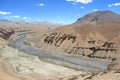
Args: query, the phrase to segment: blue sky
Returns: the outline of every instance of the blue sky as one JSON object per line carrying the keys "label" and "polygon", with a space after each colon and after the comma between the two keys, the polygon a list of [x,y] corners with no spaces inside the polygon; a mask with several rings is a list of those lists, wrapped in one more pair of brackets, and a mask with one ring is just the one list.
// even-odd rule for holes
{"label": "blue sky", "polygon": [[67,24],[75,22],[78,18],[82,17],[86,14],[99,10],[110,10],[119,14],[120,14],[120,0],[0,0],[0,19],[17,20],[34,21],[46,21],[58,23],[62,23]]}

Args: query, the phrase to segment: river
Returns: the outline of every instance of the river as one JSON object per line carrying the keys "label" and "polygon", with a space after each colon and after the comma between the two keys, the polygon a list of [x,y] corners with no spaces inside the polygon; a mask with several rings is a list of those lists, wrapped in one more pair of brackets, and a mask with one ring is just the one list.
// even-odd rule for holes
{"label": "river", "polygon": [[101,71],[106,70],[108,66],[108,65],[112,62],[108,60],[94,59],[85,57],[77,56],[67,55],[56,53],[52,53],[47,51],[41,50],[39,48],[28,45],[27,46],[24,42],[26,39],[26,35],[28,34],[22,34],[24,35],[20,35],[13,39],[9,44],[11,47],[19,49],[19,50],[24,52],[28,54],[37,56],[41,59],[48,60],[53,63],[61,65],[66,65],[70,67],[76,67],[86,71]]}

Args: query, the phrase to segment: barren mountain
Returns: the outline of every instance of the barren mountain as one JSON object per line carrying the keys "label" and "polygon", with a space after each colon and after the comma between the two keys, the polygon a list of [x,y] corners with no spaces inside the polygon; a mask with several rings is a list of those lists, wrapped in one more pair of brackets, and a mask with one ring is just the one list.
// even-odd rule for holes
{"label": "barren mountain", "polygon": [[120,15],[110,11],[96,11],[96,12],[85,15],[83,18],[80,18],[76,21],[78,22],[73,23],[77,25],[86,24],[90,24],[88,23],[93,24],[119,24],[120,22]]}
{"label": "barren mountain", "polygon": [[[51,79],[56,80],[119,80],[120,78],[120,25],[120,15],[112,12],[110,11],[96,11],[98,12],[91,13],[87,15],[82,18],[80,18],[74,23],[70,25],[65,25],[65,26],[50,30],[49,26],[47,25],[50,23],[43,22],[44,24],[38,22],[30,23],[25,22],[21,21],[10,21],[2,20],[1,19],[0,24],[3,28],[0,28],[0,39],[1,43],[0,48],[0,64],[1,62],[0,71],[0,75],[3,76],[1,79],[7,80],[11,79],[12,80],[20,78],[20,79],[31,80],[36,80],[43,79],[47,80]],[[81,67],[82,70],[78,71],[72,69],[67,63],[61,66],[51,62],[51,61],[55,61],[57,63],[63,63],[58,60],[62,60],[64,64],[65,61],[70,62],[74,64],[79,65],[80,62],[84,69]],[[86,72],[85,68],[96,68],[97,66],[103,68],[107,66],[105,66],[109,61],[111,65],[108,65],[106,70],[102,72]],[[4,41],[8,41],[11,40],[11,36],[17,40],[15,41],[13,40],[14,44],[15,44],[20,47],[18,49],[10,48],[13,46],[2,45]],[[42,52],[43,56],[42,59],[32,55],[26,54],[23,52],[30,52],[30,54],[35,53],[33,54],[41,55]],[[13,71],[9,71],[10,66],[7,65],[11,65],[13,69],[10,69]],[[47,52],[48,51],[44,52],[45,50],[49,50],[49,54],[46,54]],[[19,37],[18,35],[21,35],[21,33],[23,37]],[[48,56],[43,59],[43,57],[46,55]],[[63,55],[61,59],[60,55]],[[50,58],[50,56],[54,56],[54,57]],[[85,65],[85,64],[89,67],[83,66]],[[79,69],[76,66],[75,69]],[[7,28],[10,26],[12,28]],[[31,34],[26,34],[26,33],[30,33]],[[95,65],[96,66],[91,66],[91,65]],[[54,52],[54,54],[52,53],[50,52]],[[19,27],[24,26],[21,28]],[[55,57],[56,54],[57,57]],[[15,37],[18,36],[17,38]],[[38,51],[41,50],[43,51]]]}
{"label": "barren mountain", "polygon": [[[36,41],[32,39],[29,39],[32,37],[28,36],[29,40],[34,41],[32,42],[36,44],[34,45],[43,49],[55,52],[63,52],[65,53],[79,55],[88,57],[92,58],[96,58],[103,59],[112,60],[114,64],[117,62],[119,62],[120,54],[119,56],[120,48],[119,50],[120,46],[120,15],[112,12],[110,11],[96,11],[98,12],[91,13],[87,15],[82,18],[78,19],[77,22],[73,23],[73,24],[61,27],[51,31],[42,35],[37,36]],[[35,38],[35,34],[33,34],[34,36]]]}

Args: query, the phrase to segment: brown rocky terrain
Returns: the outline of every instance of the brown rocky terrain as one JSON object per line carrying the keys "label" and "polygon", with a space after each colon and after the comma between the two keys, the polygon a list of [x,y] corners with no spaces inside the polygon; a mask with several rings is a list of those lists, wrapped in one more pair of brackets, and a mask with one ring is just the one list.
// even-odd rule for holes
{"label": "brown rocky terrain", "polygon": [[[95,74],[80,75],[63,78],[58,79],[61,80],[118,80],[120,79],[120,75],[119,71],[120,67],[120,15],[112,12],[110,11],[96,11],[98,12],[91,13],[79,19],[74,23],[70,25],[67,25],[45,33],[38,35],[40,34],[33,34],[28,36],[29,41],[31,41],[35,44],[34,45],[42,49],[54,52],[62,52],[66,54],[70,54],[79,55],[91,58],[101,59],[106,60],[111,60],[112,62],[110,66],[109,64],[108,71],[102,72]],[[35,40],[31,37],[34,36]]]}
{"label": "brown rocky terrain", "polygon": [[[48,30],[53,29],[58,26],[61,26],[61,24],[56,24],[48,22],[31,22],[17,21],[12,21],[4,20],[0,19],[0,42],[1,44],[8,41],[12,38],[17,36],[18,35],[19,35],[31,32],[31,33],[34,32],[34,33],[37,32],[41,32],[50,31]],[[52,26],[54,27],[51,27]]]}
{"label": "brown rocky terrain", "polygon": [[78,25],[85,24],[89,24],[87,23],[94,24],[119,24],[120,23],[119,19],[120,21],[120,17],[119,14],[113,13],[115,12],[107,11],[96,11],[96,12],[85,15],[83,18],[79,18],[74,24]]}
{"label": "brown rocky terrain", "polygon": [[[24,71],[23,72],[21,73],[20,73],[16,71],[14,70],[17,70],[13,67],[14,61],[13,63],[9,60],[18,61],[18,58],[18,57],[21,58],[22,60],[22,56],[19,56],[19,54],[21,54],[23,53],[18,51],[18,50],[10,48],[12,47],[7,47],[8,43],[17,36],[23,34],[37,32],[42,32],[47,31],[51,28],[47,28],[50,26],[44,27],[38,25],[39,23],[34,24],[30,23],[31,24],[33,25],[28,25],[26,23],[27,26],[24,25],[26,24],[21,23],[21,25],[19,22],[15,23],[11,21],[7,21],[5,20],[1,21],[0,19],[0,80],[46,80],[52,78],[51,76],[46,77],[48,76],[42,75],[44,74],[42,73],[47,74],[48,70],[44,71],[44,68],[39,68],[42,70],[40,71],[41,70],[37,71],[39,72],[31,73],[31,70],[30,72],[28,67],[28,69],[23,66],[21,67],[20,65],[20,69]],[[45,64],[46,66],[47,64],[46,69],[48,65],[49,68],[49,70],[51,69],[53,70],[56,72],[53,74],[57,73],[57,70],[55,70],[52,67],[58,67],[56,64],[56,66],[52,64],[50,68],[50,64],[45,63],[41,61],[42,63],[39,64]],[[16,66],[22,64],[20,63],[19,62],[25,62],[25,61],[19,60],[20,61],[15,63],[19,63],[19,64],[14,65]],[[30,59],[26,60],[27,64],[28,62],[30,63],[31,65],[35,65],[35,66],[37,65],[31,63],[32,61],[29,62],[30,61],[28,60]],[[65,67],[60,67],[63,71],[64,72]],[[29,72],[25,74],[24,73],[25,70],[26,71],[28,70]],[[12,56],[16,57],[16,60],[14,60]],[[66,71],[70,71],[72,70],[67,70],[66,68]],[[37,66],[40,67],[41,67],[41,65]],[[23,25],[26,26],[24,27],[23,26]],[[18,55],[18,56],[19,57],[15,56]],[[24,56],[25,52],[23,55]],[[24,63],[24,64],[25,65],[26,63]],[[42,74],[39,73],[41,72]],[[48,23],[47,25],[49,25]],[[29,55],[28,57],[30,57]],[[25,58],[27,59],[27,57]],[[44,65],[42,66],[44,67]],[[64,74],[66,74],[65,72]],[[59,75],[55,75],[57,76]],[[36,57],[35,58],[36,60]],[[18,67],[19,69],[19,66]],[[73,72],[74,74],[74,71]]]}
{"label": "brown rocky terrain", "polygon": [[[73,23],[73,24],[58,28],[42,35],[37,36],[35,43],[33,39],[31,39],[35,45],[43,49],[50,51],[57,52],[61,52],[71,54],[80,55],[85,56],[91,58],[95,58],[111,60],[113,64],[119,64],[120,52],[120,22],[119,24],[120,19],[120,15],[109,11],[96,11],[98,12],[91,13],[87,15],[82,18],[78,19],[77,22]],[[28,36],[29,40],[32,37]],[[31,35],[33,36],[37,35],[35,34]],[[110,67],[110,69],[112,65],[113,66],[112,64]],[[94,25],[93,23],[94,21]],[[84,23],[85,22],[87,23]]]}
{"label": "brown rocky terrain", "polygon": [[[119,80],[120,78],[120,15],[109,11],[96,11],[98,12],[91,13],[87,15],[82,18],[78,19],[75,23],[54,29],[50,31],[49,30],[51,29],[47,28],[29,27],[21,28],[17,27],[9,28],[7,26],[7,29],[3,28],[0,29],[0,58],[0,77],[1,75],[0,80]],[[26,43],[30,43],[34,45],[31,46],[35,46],[38,47],[43,50],[46,50],[52,52],[56,52],[56,54],[62,53],[72,55],[85,57],[90,58],[112,61],[107,70],[100,72],[84,72],[84,70],[78,71],[67,67],[54,64],[52,64],[48,61],[49,62],[45,62],[39,59],[38,57],[31,55],[26,54],[23,52],[6,45],[1,45],[3,44],[7,44],[8,41],[10,41],[18,35],[29,33],[30,32],[32,32],[32,34],[28,34],[27,37]]]}

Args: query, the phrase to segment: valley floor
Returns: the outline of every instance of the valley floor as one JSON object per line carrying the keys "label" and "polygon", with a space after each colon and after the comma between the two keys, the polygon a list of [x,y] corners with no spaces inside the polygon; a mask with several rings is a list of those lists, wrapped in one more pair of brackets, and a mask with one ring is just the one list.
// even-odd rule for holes
{"label": "valley floor", "polygon": [[101,71],[106,70],[108,66],[111,62],[110,60],[93,59],[88,58],[79,56],[74,56],[57,53],[53,53],[42,50],[40,50],[40,49],[33,46],[31,46],[25,43],[26,37],[26,35],[21,35],[17,37],[10,43],[10,47],[11,46],[18,49],[19,50],[24,52],[30,55],[34,55],[45,61],[54,63],[55,64],[63,65],[66,66],[74,68],[74,69],[77,68],[77,70],[80,69],[87,71]]}
{"label": "valley floor", "polygon": [[[9,45],[0,45],[0,80],[120,80],[120,71],[118,70],[113,70],[105,72],[105,71],[102,70],[107,70],[107,68],[111,62],[112,61],[96,59],[92,59],[84,57],[73,56],[60,54],[56,54],[45,51],[32,46],[28,43],[25,42],[26,36],[24,35],[20,35],[22,36],[16,37]],[[90,71],[104,71],[102,72],[95,72],[97,73],[89,72]],[[79,69],[78,67],[79,65]]]}
{"label": "valley floor", "polygon": [[[57,65],[52,64],[41,61],[38,57],[26,54],[10,47],[8,46],[3,47],[5,48],[0,49],[0,57],[1,55],[0,61],[1,65],[0,66],[0,75],[2,76],[0,80],[17,80],[15,79],[20,80],[18,79],[23,80],[43,80],[46,79],[44,80],[52,79],[56,78],[69,76],[81,74],[85,74],[86,73],[82,71],[78,71],[64,67]],[[34,77],[31,77],[29,76],[35,76],[35,74],[39,75],[34,79]],[[28,77],[26,76],[29,75]],[[30,79],[28,78],[30,77],[30,78]]]}

